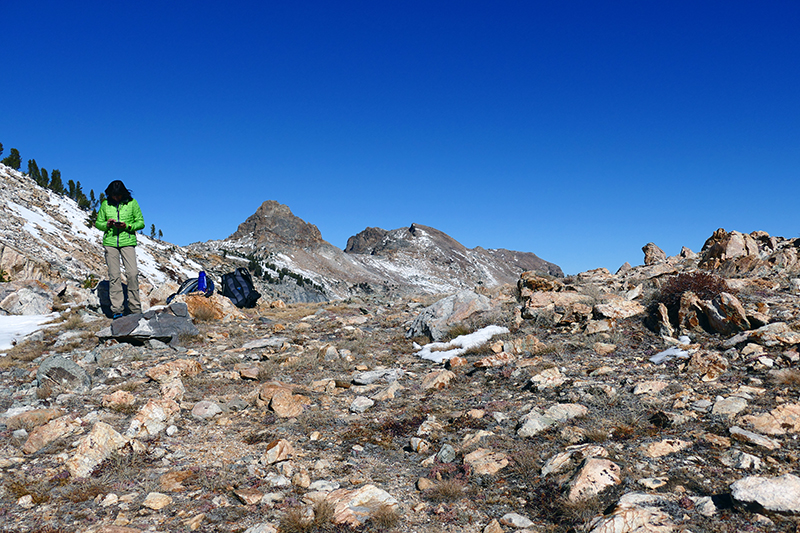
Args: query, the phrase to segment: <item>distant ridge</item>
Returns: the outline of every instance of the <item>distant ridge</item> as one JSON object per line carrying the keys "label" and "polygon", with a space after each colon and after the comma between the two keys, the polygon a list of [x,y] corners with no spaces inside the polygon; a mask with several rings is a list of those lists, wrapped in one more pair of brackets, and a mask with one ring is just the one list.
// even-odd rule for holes
{"label": "distant ridge", "polygon": [[416,223],[408,227],[392,230],[370,227],[349,238],[344,252],[323,239],[318,228],[294,215],[289,207],[269,199],[243,222],[232,235],[223,241],[223,247],[253,257],[258,257],[278,269],[285,268],[312,280],[333,297],[346,297],[356,292],[443,293],[478,287],[489,288],[508,283],[516,283],[521,272],[531,270],[555,276],[563,276],[562,270],[556,265],[541,259],[533,253],[477,248],[469,249],[442,231]]}

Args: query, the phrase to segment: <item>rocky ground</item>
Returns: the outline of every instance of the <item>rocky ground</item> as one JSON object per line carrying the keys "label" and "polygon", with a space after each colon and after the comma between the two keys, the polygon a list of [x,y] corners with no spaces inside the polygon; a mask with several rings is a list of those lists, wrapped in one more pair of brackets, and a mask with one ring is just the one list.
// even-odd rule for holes
{"label": "rocky ground", "polygon": [[[12,349],[0,362],[0,528],[4,531],[222,531],[241,532],[386,531],[409,532],[464,531],[495,533],[502,531],[685,532],[796,531],[800,522],[800,482],[798,475],[800,298],[790,270],[758,270],[756,262],[713,265],[729,278],[710,295],[696,279],[675,290],[675,279],[696,270],[710,255],[667,258],[650,248],[645,265],[611,274],[603,269],[564,279],[524,274],[518,287],[506,287],[430,311],[437,297],[395,299],[362,298],[319,304],[260,303],[256,309],[215,314],[189,297],[186,303],[197,332],[185,332],[171,345],[151,338],[136,346],[107,334],[110,321],[61,296],[61,321]],[[491,325],[507,328],[484,342],[463,342]],[[419,333],[424,330],[442,342],[419,349],[430,340]],[[735,235],[721,236],[729,255]],[[421,315],[437,325],[421,329]]]}

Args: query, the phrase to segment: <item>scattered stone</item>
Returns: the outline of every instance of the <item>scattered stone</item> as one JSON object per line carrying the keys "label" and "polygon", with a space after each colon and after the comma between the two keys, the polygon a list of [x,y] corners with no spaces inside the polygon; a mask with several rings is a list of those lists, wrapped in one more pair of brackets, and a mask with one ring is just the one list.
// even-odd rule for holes
{"label": "scattered stone", "polygon": [[367,397],[363,396],[359,396],[354,399],[349,408],[350,411],[354,413],[362,413],[364,412],[375,404],[373,400]]}
{"label": "scattered stone", "polygon": [[0,283],[0,314],[17,315],[46,315],[52,312],[55,295],[47,286],[40,282],[33,279],[29,280],[15,281]]}
{"label": "scattered stone", "polygon": [[124,390],[118,390],[111,394],[103,395],[102,400],[102,406],[108,408],[118,410],[128,408],[134,405],[135,401],[133,394]]}
{"label": "scattered stone", "polygon": [[507,513],[499,519],[500,524],[516,528],[518,529],[531,527],[535,525],[535,523],[526,517],[517,513]]}
{"label": "scattered stone", "polygon": [[434,341],[441,341],[453,326],[465,320],[474,314],[491,310],[492,306],[488,297],[466,290],[447,297],[424,309],[414,320],[406,333],[407,339],[419,336],[428,336]]}
{"label": "scattered stone", "polygon": [[386,401],[394,399],[397,392],[403,389],[403,387],[399,385],[399,382],[395,381],[385,389],[375,394],[370,398],[376,401]]}
{"label": "scattered stone", "polygon": [[239,372],[240,379],[258,380],[261,370],[260,364],[248,363],[239,363],[234,366],[234,371]]}
{"label": "scattered stone", "polygon": [[712,415],[722,416],[730,418],[734,417],[743,410],[747,408],[748,403],[746,399],[736,396],[732,396],[727,398],[720,398],[715,402],[711,411]]}
{"label": "scattered stone", "polygon": [[262,457],[262,461],[266,464],[273,464],[278,462],[285,461],[292,455],[295,453],[294,449],[288,441],[284,439],[280,439],[274,441],[269,444]]}
{"label": "scattered stone", "polygon": [[551,367],[533,376],[530,380],[531,384],[541,391],[550,388],[559,386],[565,383],[566,379],[557,367]]}
{"label": "scattered stone", "polygon": [[779,442],[759,434],[745,430],[737,426],[733,426],[729,430],[733,438],[745,442],[771,450],[779,449],[781,446]]}
{"label": "scattered stone", "polygon": [[267,382],[260,388],[257,403],[260,406],[268,405],[277,416],[283,418],[291,418],[299,416],[304,411],[304,406],[310,403],[310,400],[305,396],[293,394],[293,390],[291,386],[278,382]]}
{"label": "scattered stone", "polygon": [[504,533],[504,531],[497,519],[493,519],[493,520],[483,528],[483,533]]}
{"label": "scattered stone", "polygon": [[607,457],[608,453],[602,446],[590,444],[568,446],[565,451],[557,454],[546,461],[542,468],[541,473],[542,477],[552,474],[558,473],[566,469],[576,461],[581,462],[584,458],[599,457]]}
{"label": "scattered stone", "polygon": [[790,474],[785,475],[775,478],[752,476],[738,480],[731,485],[732,495],[735,500],[747,503],[757,503],[767,510],[777,512],[800,514],[800,477]]}
{"label": "scattered stone", "polygon": [[594,312],[597,316],[614,320],[619,320],[629,318],[641,314],[645,312],[645,307],[638,302],[621,298],[615,298],[606,303],[598,304],[594,306]]}
{"label": "scattered stone", "polygon": [[714,330],[725,335],[729,335],[748,330],[750,326],[745,309],[739,300],[734,296],[726,292],[722,292],[711,301],[701,303],[710,327]]}
{"label": "scattered stone", "polygon": [[19,429],[23,429],[29,432],[64,414],[60,409],[32,409],[34,410],[25,411],[7,418],[5,423],[8,429],[14,431]]}
{"label": "scattered stone", "polygon": [[204,420],[209,419],[223,412],[222,408],[215,402],[207,400],[204,400],[196,403],[191,412],[193,417]]}
{"label": "scattered stone", "polygon": [[186,392],[183,382],[180,378],[175,378],[161,383],[160,392],[163,400],[173,400],[177,402],[182,402]]}
{"label": "scattered stone", "polygon": [[473,366],[477,368],[492,368],[505,366],[510,364],[517,360],[517,356],[509,352],[503,352],[501,353],[496,353],[490,356],[484,357],[474,362]]}
{"label": "scattered stone", "polygon": [[523,417],[520,421],[520,426],[516,434],[521,437],[527,437],[535,435],[548,428],[559,423],[562,423],[573,418],[586,416],[588,409],[580,404],[557,404],[542,412],[535,409]]}
{"label": "scattered stone", "polygon": [[656,245],[654,243],[650,242],[643,247],[642,250],[644,253],[644,264],[647,266],[655,265],[657,264],[666,262],[667,258],[665,252]]}
{"label": "scattered stone", "polygon": [[417,490],[423,492],[432,488],[437,484],[435,482],[427,478],[419,478],[416,484]]}
{"label": "scattered stone", "polygon": [[353,379],[353,382],[358,385],[368,385],[382,379],[390,383],[396,382],[404,373],[402,369],[383,369],[379,370],[375,370],[356,374]]}
{"label": "scattered stone", "polygon": [[623,495],[610,514],[600,516],[591,521],[586,529],[591,533],[672,533],[676,532],[676,527],[670,516],[661,509],[670,503],[658,496],[634,492]]}
{"label": "scattered stone", "polygon": [[181,335],[194,336],[198,335],[199,331],[188,316],[178,314],[185,313],[186,304],[180,303],[174,303],[166,308],[158,311],[151,310],[144,313],[133,314],[116,319],[112,322],[111,327],[98,332],[97,336],[102,340],[114,339],[120,342],[128,342],[136,344],[141,344],[152,339],[156,339],[174,346],[178,344]]}
{"label": "scattered stone", "polygon": [[183,482],[192,477],[193,473],[188,470],[180,470],[176,471],[172,471],[162,475],[159,479],[159,482],[161,490],[167,492],[182,492],[187,489],[183,484]]}
{"label": "scattered stone", "polygon": [[290,344],[290,340],[286,337],[279,336],[275,336],[249,341],[242,345],[240,349],[247,350],[251,350],[265,348],[270,348],[276,350],[282,349]]}
{"label": "scattered stone", "polygon": [[783,322],[775,322],[762,327],[750,332],[748,338],[753,341],[768,347],[779,345],[793,345],[800,344],[800,333],[793,331],[787,323]]}
{"label": "scattered stone", "polygon": [[85,393],[91,388],[91,379],[83,368],[71,360],[58,355],[54,355],[44,360],[37,371],[37,380],[40,386],[48,385],[52,387],[56,387],[66,392]]}
{"label": "scattered stone", "polygon": [[40,450],[60,438],[65,437],[79,430],[81,426],[81,421],[73,414],[60,417],[34,429],[22,447],[23,454],[32,454]]}
{"label": "scattered stone", "polygon": [[479,448],[474,451],[464,456],[464,463],[470,465],[472,472],[478,475],[493,475],[510,463],[504,453],[494,452],[483,448]]}
{"label": "scattered stone", "polygon": [[364,523],[384,506],[397,509],[398,501],[386,492],[369,483],[355,490],[338,489],[331,492],[324,498],[334,506],[334,512],[333,523],[338,524],[346,524],[357,527]]}
{"label": "scattered stone", "polygon": [[128,429],[125,434],[129,437],[136,438],[142,438],[151,437],[166,429],[166,427],[172,423],[174,416],[180,412],[180,406],[174,400],[164,399],[157,400],[152,398],[135,416],[131,421]]}
{"label": "scattered stone", "polygon": [[65,463],[72,477],[80,478],[87,477],[94,469],[114,452],[118,450],[128,443],[129,439],[118,433],[109,425],[103,422],[96,422],[87,436],[81,440],[77,448],[75,455]]}
{"label": "scattered stone", "polygon": [[424,390],[433,389],[442,389],[448,386],[451,380],[455,378],[456,374],[448,370],[435,370],[426,375],[423,379],[422,383],[422,387]]}
{"label": "scattered stone", "polygon": [[596,353],[601,356],[608,355],[616,351],[617,347],[615,344],[606,343],[598,342],[593,343],[593,348]]}
{"label": "scattered stone", "polygon": [[263,493],[257,489],[253,488],[242,488],[234,491],[234,494],[246,505],[254,505],[260,503],[263,496]]}
{"label": "scattered stone", "polygon": [[168,495],[156,492],[150,492],[146,497],[142,504],[143,506],[153,510],[160,510],[166,507],[172,503],[172,498]]}
{"label": "scattered stone", "polygon": [[728,370],[729,364],[726,358],[721,354],[717,352],[712,352],[698,351],[692,355],[687,366],[686,371],[690,373],[696,374],[701,376],[702,381],[713,381]]}
{"label": "scattered stone", "polygon": [[637,483],[650,490],[655,490],[662,487],[666,485],[668,481],[668,478],[662,477],[656,478],[644,478],[637,480]]}
{"label": "scattered stone", "polygon": [[675,439],[666,439],[659,442],[655,442],[645,447],[645,456],[652,458],[656,458],[660,457],[681,451],[693,445],[692,442]]}
{"label": "scattered stone", "polygon": [[179,377],[192,377],[199,374],[204,370],[198,361],[190,359],[181,359],[155,366],[147,371],[146,375],[150,378],[158,382],[163,383]]}
{"label": "scattered stone", "polygon": [[637,384],[633,390],[633,395],[638,395],[647,394],[654,395],[659,393],[669,386],[669,384],[665,382],[661,381],[646,381]]}
{"label": "scattered stone", "polygon": [[575,502],[592,498],[604,490],[610,487],[621,483],[620,474],[621,470],[619,466],[610,460],[597,458],[589,458],[584,461],[579,470],[569,485],[568,500]]}
{"label": "scattered stone", "polygon": [[724,465],[743,470],[759,470],[762,465],[762,461],[757,457],[744,452],[740,450],[728,450],[720,456],[720,460]]}
{"label": "scattered stone", "polygon": [[262,523],[251,527],[247,529],[244,533],[278,533],[277,529],[271,525],[267,523]]}
{"label": "scattered stone", "polygon": [[783,404],[768,413],[757,415],[745,416],[742,420],[753,427],[756,431],[770,435],[783,435],[789,433],[796,433],[800,432],[800,403],[794,403],[790,404]]}
{"label": "scattered stone", "polygon": [[444,444],[436,455],[436,459],[442,463],[449,463],[453,462],[456,458],[456,450],[452,446],[448,444]]}

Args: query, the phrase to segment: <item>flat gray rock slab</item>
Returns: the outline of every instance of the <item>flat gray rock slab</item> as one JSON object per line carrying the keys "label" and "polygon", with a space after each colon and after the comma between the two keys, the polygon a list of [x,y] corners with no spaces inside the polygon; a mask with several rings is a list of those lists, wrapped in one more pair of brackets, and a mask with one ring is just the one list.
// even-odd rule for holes
{"label": "flat gray rock slab", "polygon": [[142,344],[147,341],[155,340],[167,343],[173,346],[177,345],[180,335],[194,336],[200,333],[185,311],[185,304],[173,304],[165,309],[157,311],[151,311],[141,314],[133,314],[113,320],[110,328],[103,330],[97,334],[99,338],[104,339],[112,338],[122,342],[127,342],[135,344]]}

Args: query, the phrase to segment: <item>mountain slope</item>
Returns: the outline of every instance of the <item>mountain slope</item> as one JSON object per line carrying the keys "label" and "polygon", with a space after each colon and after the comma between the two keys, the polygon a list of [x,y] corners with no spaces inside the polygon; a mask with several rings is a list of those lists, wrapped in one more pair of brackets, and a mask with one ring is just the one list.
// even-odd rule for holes
{"label": "mountain slope", "polygon": [[[82,281],[92,275],[103,280],[107,274],[101,242],[103,233],[93,227],[87,227],[88,213],[80,209],[75,201],[41,187],[25,175],[0,163],[0,263],[0,267],[13,279],[33,279],[48,282],[58,282],[67,280]],[[180,247],[138,235],[137,254],[141,276],[144,282],[155,287],[168,280],[178,281],[182,278],[194,276],[202,267],[190,259]]]}
{"label": "mountain slope", "polygon": [[[430,227],[414,224],[410,227],[389,231],[378,228],[368,228],[348,240],[347,248],[343,251],[324,240],[317,227],[293,215],[288,207],[273,201],[265,201],[229,238],[213,244],[222,249],[260,258],[278,269],[286,269],[312,280],[333,297],[345,297],[358,292],[443,293],[479,286],[492,287],[507,283],[515,283],[521,271],[532,270],[559,276],[563,274],[558,266],[540,259],[535,254],[502,250],[468,249],[447,234]],[[210,242],[196,247],[208,249]]]}

